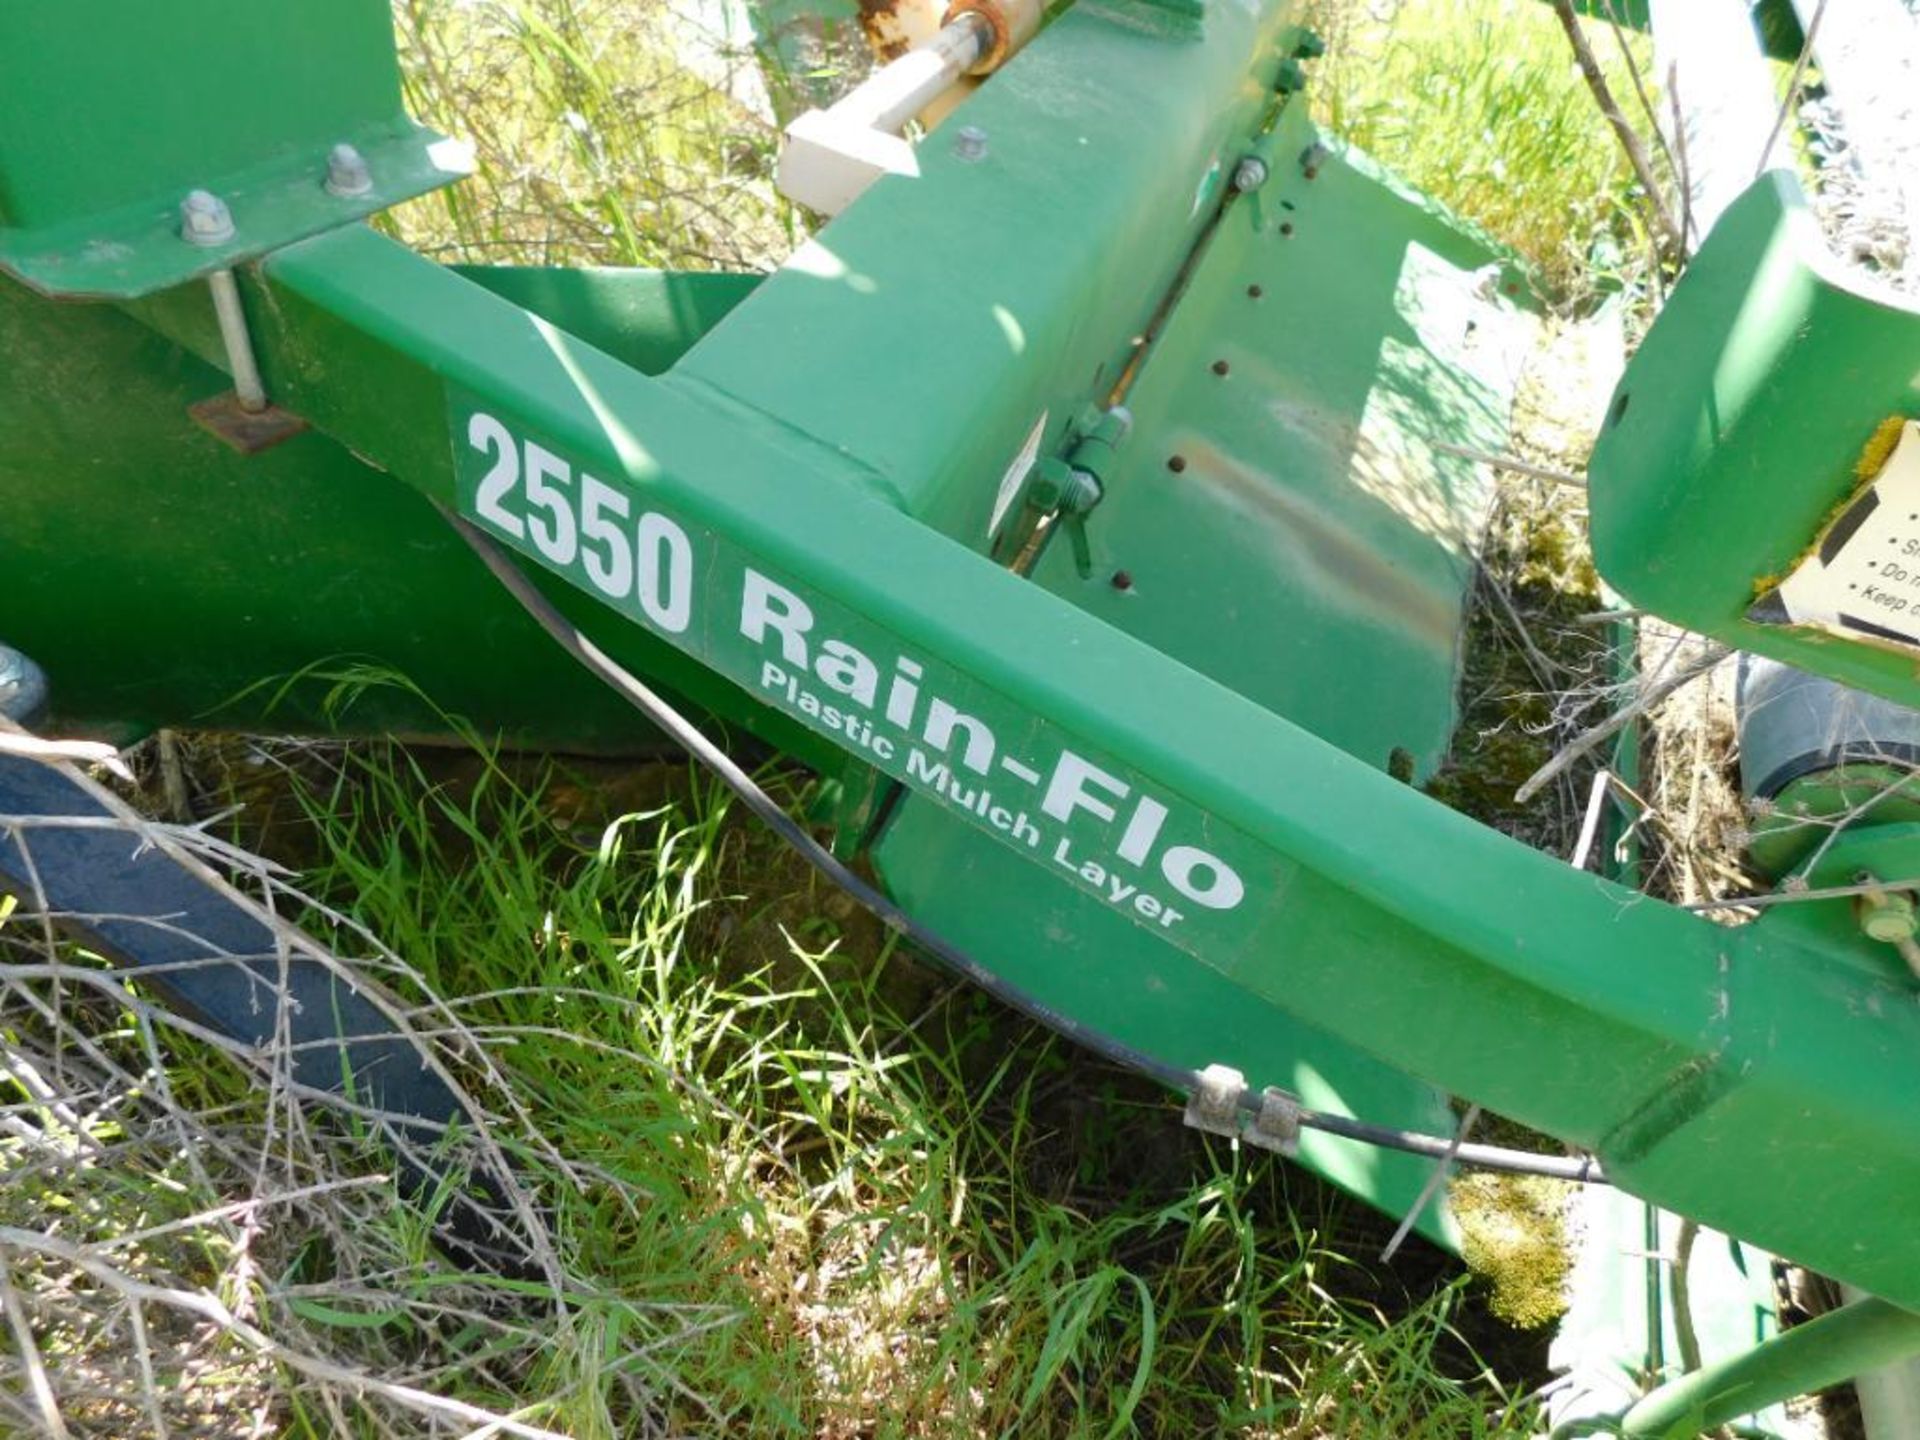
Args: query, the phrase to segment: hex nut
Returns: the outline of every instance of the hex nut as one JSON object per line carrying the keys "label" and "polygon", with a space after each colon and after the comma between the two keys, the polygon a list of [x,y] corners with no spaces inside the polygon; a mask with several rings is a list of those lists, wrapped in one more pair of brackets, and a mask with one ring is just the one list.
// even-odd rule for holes
{"label": "hex nut", "polygon": [[234,237],[236,230],[229,208],[219,197],[204,189],[190,191],[181,204],[181,237],[189,243],[205,246],[223,245]]}
{"label": "hex nut", "polygon": [[355,198],[372,192],[373,182],[369,166],[359,151],[352,144],[340,143],[332,147],[328,154],[325,188],[332,195],[343,198]]}

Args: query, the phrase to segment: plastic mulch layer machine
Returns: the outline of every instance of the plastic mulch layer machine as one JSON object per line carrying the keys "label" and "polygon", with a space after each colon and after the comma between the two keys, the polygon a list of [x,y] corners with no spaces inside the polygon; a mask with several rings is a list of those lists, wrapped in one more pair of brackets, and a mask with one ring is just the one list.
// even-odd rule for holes
{"label": "plastic mulch layer machine", "polygon": [[[1047,17],[1015,0],[959,0],[852,96],[791,124],[780,183],[832,221],[770,275],[438,265],[364,222],[461,174],[459,151],[405,115],[385,0],[282,0],[266,18],[236,0],[14,6],[0,24],[0,702],[39,734],[129,740],[163,725],[440,736],[453,712],[518,746],[619,755],[670,735],[750,737],[815,769],[833,798],[831,867],[857,860],[885,917],[963,973],[1187,1094],[1189,1122],[1282,1151],[1446,1245],[1460,1237],[1435,1171],[1447,1159],[1588,1180],[1596,1235],[1623,1235],[1567,1324],[1627,1382],[1600,1424],[1634,1436],[1691,1434],[1920,1351],[1920,1012],[1913,969],[1920,807],[1860,801],[1920,698],[1920,320],[1839,275],[1793,181],[1769,173],[1720,217],[1619,388],[1590,468],[1593,535],[1603,573],[1630,603],[1751,653],[1742,682],[1793,694],[1838,681],[1882,700],[1873,756],[1802,728],[1747,736],[1753,791],[1776,802],[1754,852],[1780,887],[1737,926],[1674,907],[1484,828],[1421,793],[1453,730],[1465,594],[1520,361],[1535,339],[1519,272],[1441,211],[1311,125],[1302,94],[1320,47],[1285,0],[1082,0]],[[415,1139],[449,1120],[452,1096],[343,975],[179,851],[108,838],[120,803],[11,727],[0,735],[0,870],[28,910],[91,915],[90,943],[223,1032],[266,1039],[291,1000],[316,1092],[350,1083]],[[1705,1366],[1659,1385],[1666,1223],[1683,1214],[1731,1238],[1691,1286]],[[1837,1278],[1863,1298],[1775,1335],[1769,1269],[1775,1255]],[[330,715],[321,683],[259,684],[343,655],[371,656],[414,680]],[[1554,1156],[1458,1143],[1457,1095],[1565,1142]]]}

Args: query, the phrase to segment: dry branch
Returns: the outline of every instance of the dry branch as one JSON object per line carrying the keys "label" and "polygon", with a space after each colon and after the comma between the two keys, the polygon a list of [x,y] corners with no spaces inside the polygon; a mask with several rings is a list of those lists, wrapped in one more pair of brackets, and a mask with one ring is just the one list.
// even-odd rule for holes
{"label": "dry branch", "polygon": [[1616,136],[1646,196],[1648,208],[1659,236],[1662,257],[1670,263],[1678,263],[1684,252],[1681,234],[1663,198],[1662,190],[1643,142],[1620,108],[1586,38],[1570,0],[1553,0],[1553,9],[1567,35],[1578,66],[1603,115]]}

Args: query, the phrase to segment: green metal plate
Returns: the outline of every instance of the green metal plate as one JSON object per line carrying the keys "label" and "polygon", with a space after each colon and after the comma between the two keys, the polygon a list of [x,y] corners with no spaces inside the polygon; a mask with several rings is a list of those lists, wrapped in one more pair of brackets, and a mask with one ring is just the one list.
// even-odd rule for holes
{"label": "green metal plate", "polygon": [[[464,151],[412,122],[403,109],[386,0],[167,0],[73,0],[69,3],[9,5],[0,21],[0,270],[49,295],[123,297],[146,294],[356,220],[457,179],[470,169]],[[230,206],[237,233],[225,244],[199,247],[180,238],[180,201],[194,187],[212,190]],[[334,196],[324,188],[328,151],[342,141],[357,146],[368,163],[373,190],[362,196]]]}
{"label": "green metal plate", "polygon": [[1272,149],[1279,162],[1264,189],[1231,207],[1128,402],[1136,422],[1088,524],[1098,563],[1082,578],[1066,543],[1052,540],[1035,578],[1068,600],[1383,770],[1400,749],[1423,776],[1443,758],[1453,727],[1463,607],[1492,486],[1486,468],[1443,447],[1504,451],[1514,386],[1536,323],[1501,296],[1498,257],[1333,151],[1316,152],[1311,180],[1297,157],[1323,144],[1296,106],[1288,108]]}
{"label": "green metal plate", "polygon": [[[650,726],[564,655],[505,596],[429,504],[335,442],[312,432],[256,456],[240,456],[189,420],[187,407],[228,387],[221,373],[110,306],[53,305],[0,278],[0,351],[29,383],[0,387],[0,638],[36,657],[51,673],[56,727],[129,736],[166,723],[292,732],[446,736],[446,710],[511,743],[578,752],[631,752],[657,743]],[[666,364],[695,340],[698,325],[740,299],[751,281],[597,271],[575,282],[550,271],[534,298],[550,323],[595,335],[611,348]],[[740,718],[765,739],[831,769],[838,754],[637,630],[611,623],[591,602],[555,586],[555,598],[613,650],[699,707]],[[421,690],[375,687],[342,714],[327,709],[330,681],[291,682],[299,670],[388,666]],[[518,292],[529,289],[522,276],[475,270],[472,278]]]}
{"label": "green metal plate", "polygon": [[[721,396],[744,415],[771,421],[868,490],[971,548],[984,551],[1000,481],[1041,416],[1047,454],[1086,404],[1107,390],[1227,188],[1227,174],[1268,112],[1298,0],[1210,8],[1202,43],[1192,24],[1155,5],[1105,0],[1069,6],[916,150],[917,176],[887,175],[797,252],[669,376],[668,386],[699,397]],[[964,124],[987,133],[987,155],[973,163],[954,155],[951,136]],[[1147,67],[1152,83],[1118,81]]]}

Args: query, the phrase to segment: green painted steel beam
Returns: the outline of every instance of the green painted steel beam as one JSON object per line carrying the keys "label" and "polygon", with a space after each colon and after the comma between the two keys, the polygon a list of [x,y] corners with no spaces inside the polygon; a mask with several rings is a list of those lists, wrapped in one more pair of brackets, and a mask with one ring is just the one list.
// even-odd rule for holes
{"label": "green painted steel beam", "polygon": [[[917,149],[917,176],[885,176],[772,274],[756,295],[677,366],[668,383],[773,421],[825,466],[855,475],[872,493],[971,547],[985,550],[998,484],[1039,421],[1046,454],[1059,448],[1084,409],[1113,385],[1185,258],[1227,195],[1231,173],[1279,102],[1274,85],[1296,35],[1294,0],[1209,7],[1203,23],[1136,0],[1108,7],[1070,7]],[[954,153],[951,136],[964,124],[987,134],[985,159],[973,163]]]}
{"label": "green painted steel beam", "polygon": [[[634,618],[775,709],[825,732],[764,669],[785,659],[778,632],[742,633],[748,587],[799,598],[812,612],[814,638],[837,637],[896,673],[902,655],[920,666],[919,689],[988,724],[998,742],[1045,778],[1094,766],[1167,808],[1149,868],[1166,896],[1169,869],[1195,890],[1211,885],[1195,851],[1231,864],[1245,891],[1232,907],[1180,904],[1182,920],[1135,919],[1166,943],[1169,984],[1197,965],[1232,983],[1244,997],[1602,1155],[1622,1183],[1669,1207],[1905,1303],[1920,1303],[1920,1243],[1879,1222],[1920,1184],[1920,1015],[1900,978],[1862,973],[1837,944],[1799,931],[1785,914],[1733,931],[1633,894],[1490,832],[914,522],[777,427],[741,424],[737,410],[648,379],[372,234],[346,231],[291,249],[270,262],[265,348],[271,385],[303,414],[433,497],[471,509],[501,451],[470,447],[475,412],[495,417],[523,456],[528,440],[570,475],[588,474],[687,536],[690,584],[680,631]],[[1042,945],[1052,895],[1101,889],[947,796],[932,795],[1026,863],[992,901],[1010,944]],[[829,736],[928,795],[905,768],[916,735],[865,712],[872,729]],[[1114,855],[1121,825],[1079,806],[1047,835],[1089,855]],[[1210,1037],[1170,1026],[1155,1048],[1179,1065],[1209,1063]],[[560,568],[576,586],[593,585],[580,561]]]}

